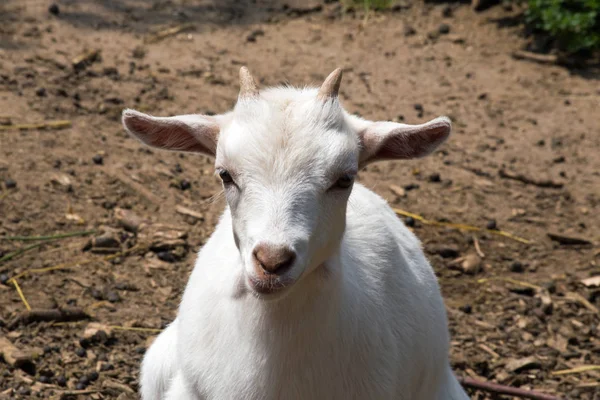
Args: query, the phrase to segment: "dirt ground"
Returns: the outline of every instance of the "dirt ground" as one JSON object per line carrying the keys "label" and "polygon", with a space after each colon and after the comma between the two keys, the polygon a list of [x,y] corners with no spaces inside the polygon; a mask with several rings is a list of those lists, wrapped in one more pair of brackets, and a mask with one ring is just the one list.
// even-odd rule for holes
{"label": "dirt ground", "polygon": [[[368,118],[419,123],[439,115],[450,115],[454,124],[454,135],[435,155],[418,161],[380,163],[360,172],[360,179],[399,209],[433,220],[468,224],[484,230],[464,231],[406,218],[420,238],[440,280],[449,313],[452,338],[451,360],[458,376],[541,391],[570,399],[600,399],[600,370],[556,372],[600,363],[600,288],[584,279],[600,275],[600,75],[596,69],[573,70],[514,59],[511,54],[527,45],[515,18],[521,10],[498,6],[477,14],[465,4],[406,2],[385,13],[344,12],[336,1],[221,1],[63,0],[49,11],[50,1],[6,0],[0,4],[0,338],[22,350],[26,361],[18,367],[0,361],[0,398],[57,398],[124,399],[136,397],[139,363],[154,334],[172,320],[197,251],[210,234],[224,205],[209,158],[149,150],[125,134],[118,119],[125,106],[158,115],[225,112],[235,103],[239,66],[247,65],[264,86],[282,83],[318,85],[338,65],[346,71],[340,97],[347,109]],[[38,322],[22,317],[26,307],[10,279],[31,268],[37,271],[16,278],[27,302],[34,309],[80,308],[104,327],[105,334],[85,334],[89,321]],[[91,230],[95,234],[40,242],[8,241],[5,236],[42,235]],[[123,228],[122,213],[133,213],[148,222],[136,232]],[[15,129],[13,125],[38,123],[66,119],[71,125],[42,129]],[[527,244],[485,229],[495,227],[527,240]],[[37,243],[41,245],[6,260],[12,251]],[[548,233],[584,240],[572,245]],[[163,36],[155,34],[177,26],[183,31]],[[471,391],[473,399],[492,399],[492,395]],[[73,60],[88,52],[82,63]],[[54,271],[38,270],[58,266]]]}

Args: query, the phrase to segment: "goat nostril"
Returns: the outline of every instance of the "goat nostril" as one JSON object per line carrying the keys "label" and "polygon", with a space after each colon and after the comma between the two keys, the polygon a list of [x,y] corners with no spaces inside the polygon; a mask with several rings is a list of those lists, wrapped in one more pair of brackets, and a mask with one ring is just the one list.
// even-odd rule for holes
{"label": "goat nostril", "polygon": [[284,246],[260,245],[254,250],[253,255],[255,260],[266,273],[281,274],[287,271],[295,261],[296,255],[292,250]]}

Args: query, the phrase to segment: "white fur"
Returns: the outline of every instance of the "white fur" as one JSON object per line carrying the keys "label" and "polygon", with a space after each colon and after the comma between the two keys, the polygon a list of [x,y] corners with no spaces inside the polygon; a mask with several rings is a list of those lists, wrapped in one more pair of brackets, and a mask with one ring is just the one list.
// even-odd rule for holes
{"label": "white fur", "polygon": [[[429,153],[427,124],[416,126],[374,123],[348,115],[335,99],[324,102],[316,99],[316,90],[281,88],[262,91],[259,98],[241,98],[233,112],[219,119],[220,132],[216,152],[216,169],[229,171],[237,186],[225,185],[227,207],[213,235],[199,253],[175,320],[153,343],[142,362],[141,391],[143,400],[216,400],[325,399],[464,400],[468,398],[451,371],[448,358],[449,339],[445,309],[434,272],[422,252],[418,239],[404,226],[384,200],[358,183],[346,189],[329,189],[341,174],[355,174],[360,161],[376,157],[382,142],[364,140],[365,135],[381,138],[404,135],[384,146],[418,145]],[[255,276],[251,253],[258,243],[284,244],[295,251],[297,258],[286,276],[291,283],[283,291],[265,296],[255,292],[247,280]],[[129,119],[136,115],[124,113],[124,124],[133,135],[142,136],[145,132],[135,132]],[[439,118],[434,125],[446,124],[449,132],[449,121]],[[431,148],[441,142],[438,130]]]}

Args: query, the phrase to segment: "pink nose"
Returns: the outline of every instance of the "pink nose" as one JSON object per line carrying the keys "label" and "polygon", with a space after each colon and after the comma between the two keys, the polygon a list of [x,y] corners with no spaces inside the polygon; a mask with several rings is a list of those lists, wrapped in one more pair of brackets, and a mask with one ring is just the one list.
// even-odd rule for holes
{"label": "pink nose", "polygon": [[262,268],[267,274],[283,274],[289,269],[295,260],[296,256],[295,252],[286,246],[266,244],[259,244],[254,250],[253,254],[255,266]]}

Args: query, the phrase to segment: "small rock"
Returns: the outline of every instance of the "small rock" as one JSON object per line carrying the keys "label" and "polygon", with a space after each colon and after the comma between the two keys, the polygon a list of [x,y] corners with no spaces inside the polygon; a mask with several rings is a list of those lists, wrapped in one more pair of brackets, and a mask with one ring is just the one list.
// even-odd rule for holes
{"label": "small rock", "polygon": [[545,146],[545,140],[543,139],[541,139],[537,141],[536,144],[537,146],[541,147]]}
{"label": "small rock", "polygon": [[77,348],[75,352],[77,356],[81,357],[85,357],[87,353],[85,349],[80,347],[78,348]]}
{"label": "small rock", "polygon": [[441,34],[448,34],[450,31],[450,25],[443,23],[438,28],[438,32]]}
{"label": "small rock", "polygon": [[104,298],[102,292],[95,288],[92,288],[90,291],[91,296],[95,299],[98,300],[103,300]]}
{"label": "small rock", "polygon": [[442,10],[442,16],[447,18],[452,17],[453,13],[453,9],[450,5],[446,5]]}
{"label": "small rock", "polygon": [[497,230],[497,224],[496,220],[489,220],[486,225],[486,229],[491,230]]}
{"label": "small rock", "polygon": [[135,349],[135,352],[139,354],[142,354],[143,355],[146,351],[145,347],[139,347]]}
{"label": "small rock", "polygon": [[60,10],[59,6],[55,3],[53,3],[49,6],[48,11],[49,13],[56,16],[57,15],[59,15],[60,11]]}
{"label": "small rock", "polygon": [[164,252],[159,252],[157,253],[157,257],[161,260],[167,262],[173,262],[177,261],[176,258],[171,252],[167,251],[162,251]]}
{"label": "small rock", "polygon": [[563,163],[567,160],[566,159],[564,156],[561,156],[557,157],[553,159],[553,163],[557,164],[559,163]]}
{"label": "small rock", "polygon": [[183,191],[187,190],[191,188],[191,184],[188,180],[184,179],[182,179],[179,184],[179,188]]}
{"label": "small rock", "polygon": [[35,92],[38,97],[45,97],[47,96],[47,92],[45,88],[41,87],[35,90],[37,91]]}
{"label": "small rock", "polygon": [[461,306],[460,305],[459,310],[465,313],[466,314],[471,314],[472,312],[472,306],[470,304],[466,304],[466,305]]}
{"label": "small rock", "polygon": [[76,390],[82,390],[86,389],[87,385],[81,382],[78,382],[76,385]]}
{"label": "small rock", "polygon": [[429,174],[428,180],[431,182],[441,182],[441,177],[439,173],[434,173],[430,175]]}
{"label": "small rock", "polygon": [[524,272],[524,267],[522,263],[518,261],[513,261],[510,266],[510,270],[511,272],[520,273]]}
{"label": "small rock", "polygon": [[38,378],[39,383],[40,382],[46,384],[50,384],[51,382],[51,381],[50,377],[42,375]]}
{"label": "small rock", "polygon": [[121,299],[119,295],[116,291],[112,290],[111,290],[107,292],[106,298],[109,302],[114,303],[121,301]]}
{"label": "small rock", "polygon": [[57,385],[62,386],[60,387],[65,387],[67,383],[67,380],[65,376],[63,375],[61,375],[57,377],[56,380]]}
{"label": "small rock", "polygon": [[142,59],[144,58],[146,54],[146,50],[144,47],[140,46],[136,46],[133,50],[132,53],[132,57],[138,59]]}
{"label": "small rock", "polygon": [[17,184],[15,180],[9,178],[5,180],[5,186],[7,189],[11,189],[16,188]]}
{"label": "small rock", "polygon": [[505,365],[505,369],[510,372],[518,373],[523,371],[527,371],[533,369],[540,369],[542,366],[539,360],[532,356],[533,357],[528,357],[510,361]]}
{"label": "small rock", "polygon": [[419,103],[415,103],[417,104],[413,104],[415,105],[413,106],[415,110],[419,112],[423,112],[424,110],[423,105]]}
{"label": "small rock", "polygon": [[108,363],[103,363],[100,367],[100,371],[103,372],[111,370],[115,369],[114,368],[114,366],[112,364]]}
{"label": "small rock", "polygon": [[81,376],[78,382],[86,386],[89,385],[90,382],[88,376],[84,375],[82,376]]}
{"label": "small rock", "polygon": [[31,392],[30,388],[26,387],[22,387],[16,392],[19,394],[24,396],[28,396],[32,393]]}
{"label": "small rock", "polygon": [[93,156],[92,161],[97,165],[102,165],[103,163],[103,156],[99,154],[97,154]]}
{"label": "small rock", "polygon": [[415,219],[411,217],[406,217],[404,221],[406,226],[410,227],[414,227],[415,225]]}
{"label": "small rock", "polygon": [[3,273],[4,274],[0,274],[0,284],[6,285],[9,279],[10,279],[8,275]]}
{"label": "small rock", "polygon": [[256,42],[257,37],[262,36],[264,36],[264,31],[260,29],[256,29],[246,36],[246,41],[251,42]]}
{"label": "small rock", "polygon": [[415,28],[409,25],[405,25],[403,30],[404,34],[404,36],[411,36],[416,34],[416,32]]}

